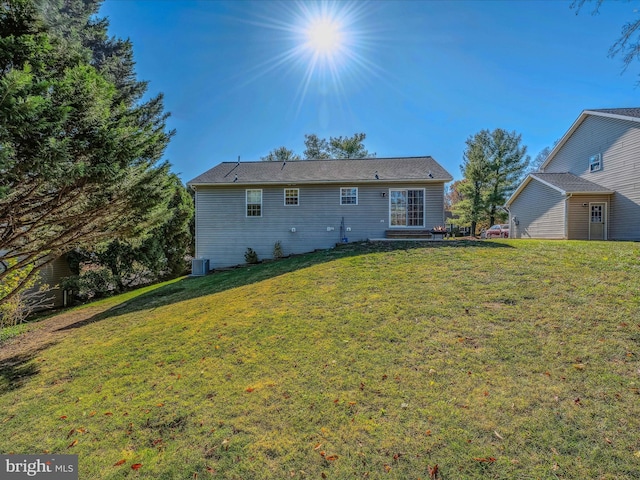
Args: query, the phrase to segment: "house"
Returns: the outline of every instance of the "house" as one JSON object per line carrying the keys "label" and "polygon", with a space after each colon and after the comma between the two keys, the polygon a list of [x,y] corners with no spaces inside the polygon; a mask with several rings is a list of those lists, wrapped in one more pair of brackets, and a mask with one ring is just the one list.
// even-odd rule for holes
{"label": "house", "polygon": [[444,184],[453,178],[430,156],[423,157],[351,159],[307,160],[284,162],[223,162],[187,183],[195,192],[196,216],[196,259],[209,260],[209,268],[217,268],[245,263],[244,255],[248,247],[253,249],[260,259],[272,258],[275,244],[279,242],[285,255],[333,247],[338,243],[384,237],[390,231],[422,231],[444,224]]}
{"label": "house", "polygon": [[[38,279],[34,287],[30,291],[34,293],[39,291],[42,285],[47,285],[46,289],[42,294],[37,296],[37,304],[36,311],[51,308],[55,308],[68,306],[71,300],[70,296],[71,292],[63,289],[61,283],[65,278],[74,275],[70,267],[66,254],[60,256],[56,256],[53,260],[49,259],[40,269],[38,273]],[[0,251],[0,272],[5,268],[3,254],[7,252]]]}
{"label": "house", "polygon": [[619,109],[584,110],[550,153],[539,172],[529,174],[505,203],[510,213],[511,238],[579,239],[584,240],[640,240],[640,108],[619,108]]}

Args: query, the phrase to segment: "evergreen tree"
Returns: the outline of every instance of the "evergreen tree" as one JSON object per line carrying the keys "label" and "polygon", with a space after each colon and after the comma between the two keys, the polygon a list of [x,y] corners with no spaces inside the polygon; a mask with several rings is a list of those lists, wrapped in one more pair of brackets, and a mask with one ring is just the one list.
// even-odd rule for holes
{"label": "evergreen tree", "polygon": [[108,21],[94,17],[101,3],[95,0],[64,0],[40,2],[33,0],[0,0],[0,259],[5,266],[0,269],[0,281],[27,266],[34,267],[15,288],[0,300],[8,300],[43,265],[57,256],[74,248],[89,248],[106,240],[143,237],[168,218],[167,206],[172,193],[169,165],[160,159],[173,133],[166,131],[162,96],[141,102],[147,84],[135,80],[131,43],[107,37]]}
{"label": "evergreen tree", "polygon": [[305,159],[326,159],[331,158],[329,152],[329,145],[326,139],[321,139],[315,134],[305,134],[305,138],[304,143],[306,148],[303,153]]}
{"label": "evergreen tree", "polygon": [[261,161],[270,161],[279,162],[296,161],[301,159],[294,151],[282,146],[271,151],[267,156],[261,157]]}
{"label": "evergreen tree", "polygon": [[466,181],[460,184],[459,189],[462,199],[455,207],[455,211],[465,223],[471,223],[473,236],[479,221],[488,221],[489,225],[493,225],[500,214],[498,210],[504,203],[511,192],[516,188],[528,166],[530,159],[526,154],[526,146],[520,146],[521,135],[498,128],[493,131],[483,130],[470,137],[466,141],[467,147],[464,153],[464,159],[461,169]]}
{"label": "evergreen tree", "polygon": [[330,137],[329,142],[329,152],[330,158],[340,159],[363,158],[375,157],[376,153],[370,153],[364,146],[363,142],[366,137],[366,133],[356,133],[351,137]]}
{"label": "evergreen tree", "polygon": [[484,131],[483,141],[488,141],[488,151],[489,155],[488,162],[489,166],[488,189],[486,203],[490,226],[495,224],[498,209],[503,206],[509,196],[515,189],[520,182],[530,162],[530,158],[527,154],[527,146],[521,146],[521,135],[498,128],[492,132]]}
{"label": "evergreen tree", "polygon": [[459,216],[461,224],[471,224],[471,235],[475,237],[478,222],[483,219],[486,208],[486,194],[489,172],[488,152],[486,148],[485,135],[484,131],[472,137],[469,137],[466,141],[467,148],[463,154],[463,162],[461,168],[465,181],[459,183],[459,192],[461,199],[454,207],[454,213]]}

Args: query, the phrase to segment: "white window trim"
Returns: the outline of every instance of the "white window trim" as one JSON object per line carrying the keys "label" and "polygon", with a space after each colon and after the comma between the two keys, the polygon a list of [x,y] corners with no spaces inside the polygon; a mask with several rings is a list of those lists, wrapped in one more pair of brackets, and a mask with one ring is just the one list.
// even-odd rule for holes
{"label": "white window trim", "polygon": [[[411,188],[390,188],[388,195],[389,200],[388,211],[388,224],[390,228],[399,229],[424,229],[426,226],[426,215],[427,209],[426,192],[426,188]],[[399,225],[392,225],[392,220],[391,203],[392,193],[390,192],[397,191],[406,192],[410,190],[421,190],[423,193],[423,209],[422,224],[421,226]]]}
{"label": "white window trim", "polygon": [[[356,205],[357,206],[359,202],[359,194],[358,187],[340,187],[339,193],[340,197],[340,205],[343,206],[352,206]],[[343,195],[342,193],[344,189],[355,190],[355,203],[343,203]]]}
{"label": "white window trim", "polygon": [[[245,218],[261,218],[263,211],[263,189],[245,189]],[[248,199],[249,192],[256,192],[260,192],[260,215],[248,215],[248,209],[249,205],[259,205],[256,203],[249,204]]]}
{"label": "white window trim", "polygon": [[[284,188],[283,191],[283,198],[284,206],[289,207],[296,207],[300,205],[300,189],[298,188]],[[297,203],[293,204],[288,204],[287,201],[287,191],[293,191],[291,190],[296,190],[296,195]]]}
{"label": "white window trim", "polygon": [[602,170],[602,155],[599,153],[595,155],[592,155],[589,159],[589,172],[596,172]]}

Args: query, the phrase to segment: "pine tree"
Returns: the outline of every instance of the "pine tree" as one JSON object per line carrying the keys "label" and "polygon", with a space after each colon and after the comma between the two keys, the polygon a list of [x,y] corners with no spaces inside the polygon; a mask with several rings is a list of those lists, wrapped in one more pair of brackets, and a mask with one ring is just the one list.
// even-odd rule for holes
{"label": "pine tree", "polygon": [[516,188],[528,166],[530,159],[526,154],[527,146],[520,146],[521,135],[498,128],[493,131],[483,130],[470,137],[466,141],[467,147],[463,156],[464,160],[461,169],[466,181],[460,184],[459,189],[462,199],[456,206],[454,210],[461,218],[463,222],[471,224],[473,236],[475,235],[477,223],[484,220],[493,226],[499,213],[498,209],[504,204],[509,194]]}
{"label": "pine tree", "polygon": [[161,96],[142,102],[147,83],[136,81],[131,42],[107,37],[107,20],[94,18],[101,2],[93,0],[64,0],[41,2],[33,0],[1,0],[0,8],[0,280],[27,266],[34,267],[19,285],[3,299],[9,299],[43,265],[57,256],[74,248],[90,248],[104,241],[145,236],[168,217],[167,205],[172,193],[169,165],[160,158],[173,133],[166,130],[166,117]]}

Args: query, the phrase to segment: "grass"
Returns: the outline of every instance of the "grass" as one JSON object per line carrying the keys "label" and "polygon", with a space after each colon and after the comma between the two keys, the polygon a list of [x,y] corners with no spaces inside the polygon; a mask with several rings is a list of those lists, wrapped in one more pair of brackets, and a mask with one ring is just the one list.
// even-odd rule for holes
{"label": "grass", "polygon": [[438,242],[429,244],[354,245],[152,287],[108,300],[114,307],[71,330],[64,340],[35,354],[21,369],[23,379],[0,372],[0,452],[79,454],[80,479],[172,479],[397,478],[479,479],[636,478],[640,467],[640,248],[635,243],[498,240],[483,242]]}

